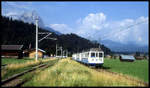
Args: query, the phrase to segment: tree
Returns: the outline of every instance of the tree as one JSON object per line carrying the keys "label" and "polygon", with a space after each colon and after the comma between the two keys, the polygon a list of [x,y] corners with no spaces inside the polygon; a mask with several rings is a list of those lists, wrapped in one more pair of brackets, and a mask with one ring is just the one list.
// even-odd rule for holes
{"label": "tree", "polygon": [[140,56],[140,52],[136,52],[135,55],[136,57]]}

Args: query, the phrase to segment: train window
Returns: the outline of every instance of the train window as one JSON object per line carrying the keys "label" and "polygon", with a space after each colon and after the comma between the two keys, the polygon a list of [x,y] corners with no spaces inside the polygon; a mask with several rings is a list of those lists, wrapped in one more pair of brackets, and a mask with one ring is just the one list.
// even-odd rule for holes
{"label": "train window", "polygon": [[77,54],[77,58],[79,58],[79,54]]}
{"label": "train window", "polygon": [[81,54],[81,57],[84,57],[84,54]]}
{"label": "train window", "polygon": [[91,53],[91,57],[95,57],[95,53]]}
{"label": "train window", "polygon": [[85,53],[85,57],[89,57],[89,53]]}
{"label": "train window", "polygon": [[85,58],[85,54],[83,54],[84,59]]}
{"label": "train window", "polygon": [[102,53],[99,53],[99,57],[102,57]]}
{"label": "train window", "polygon": [[96,53],[96,57],[98,57],[98,53]]}

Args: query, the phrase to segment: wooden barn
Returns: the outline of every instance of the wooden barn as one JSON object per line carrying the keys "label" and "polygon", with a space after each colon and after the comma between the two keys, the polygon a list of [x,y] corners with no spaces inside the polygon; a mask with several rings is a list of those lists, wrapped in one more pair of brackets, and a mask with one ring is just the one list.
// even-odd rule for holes
{"label": "wooden barn", "polygon": [[[28,50],[24,50],[24,56],[27,57],[31,58],[35,58],[36,54],[36,49],[32,49]],[[38,49],[38,56],[39,58],[43,58],[44,56],[45,51],[41,49]]]}
{"label": "wooden barn", "polygon": [[142,56],[135,56],[136,61],[137,60],[141,60],[146,59]]}
{"label": "wooden barn", "polygon": [[1,56],[4,57],[9,57],[10,59],[10,57],[14,58],[18,58],[19,59],[23,58],[23,49],[22,51],[23,45],[1,45]]}
{"label": "wooden barn", "polygon": [[134,56],[130,55],[120,55],[120,58],[119,56],[120,61],[124,61],[133,62],[135,60]]}

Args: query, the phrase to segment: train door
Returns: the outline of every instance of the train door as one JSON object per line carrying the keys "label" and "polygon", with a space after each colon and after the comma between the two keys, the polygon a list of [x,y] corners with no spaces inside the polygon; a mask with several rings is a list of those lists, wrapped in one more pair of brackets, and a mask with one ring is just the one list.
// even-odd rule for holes
{"label": "train door", "polygon": [[104,61],[104,53],[103,52],[99,52],[99,59],[102,64]]}
{"label": "train door", "polygon": [[96,56],[95,52],[94,51],[90,51],[89,54],[89,60],[88,58],[89,63],[94,63],[95,60],[94,60]]}

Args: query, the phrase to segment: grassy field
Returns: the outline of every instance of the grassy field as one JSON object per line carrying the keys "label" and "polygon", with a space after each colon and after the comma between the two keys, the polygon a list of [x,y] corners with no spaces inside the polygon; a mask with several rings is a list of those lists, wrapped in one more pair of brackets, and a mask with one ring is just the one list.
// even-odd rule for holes
{"label": "grassy field", "polygon": [[49,68],[48,68],[36,75],[29,81],[22,86],[26,86],[24,87],[29,86],[144,86],[141,84],[137,83],[118,75],[112,74],[109,73],[104,71],[105,72],[99,72],[93,69],[88,68],[88,67],[81,64],[75,61],[68,59],[63,59],[61,60],[53,66]]}
{"label": "grassy field", "polygon": [[149,65],[148,60],[136,60],[133,62],[122,62],[118,59],[111,59],[105,58],[104,61],[104,65],[102,65],[106,68],[109,68],[106,70],[109,70],[115,72],[126,74],[137,78],[143,80],[145,82],[149,82],[149,72],[148,63]]}
{"label": "grassy field", "polygon": [[14,58],[2,58],[1,61],[2,65],[7,64],[11,64],[24,63],[28,61],[33,61],[35,59],[27,58],[20,59]]}
{"label": "grassy field", "polygon": [[[34,61],[36,59],[32,58],[25,57],[21,59],[13,58],[1,58],[1,61],[2,65],[7,64],[13,64],[24,63],[30,61]],[[42,60],[42,58],[39,58],[39,60]]]}
{"label": "grassy field", "polygon": [[13,58],[11,58],[7,59],[9,58],[5,59],[7,58],[4,59],[3,57],[2,62],[3,63],[8,64],[5,68],[1,69],[1,74],[2,80],[7,78],[17,73],[19,73],[31,68],[32,67],[38,65],[42,63],[47,63],[51,61],[51,59],[40,59],[37,61],[36,61],[33,59],[26,58],[22,59],[18,59],[20,60]]}
{"label": "grassy field", "polygon": [[[35,71],[28,73],[27,73],[24,75],[20,77],[19,78],[23,80],[31,80],[31,78],[38,74],[45,69],[36,69]],[[52,66],[60,60],[58,59],[54,59],[48,62],[47,62],[51,68],[51,66]]]}

